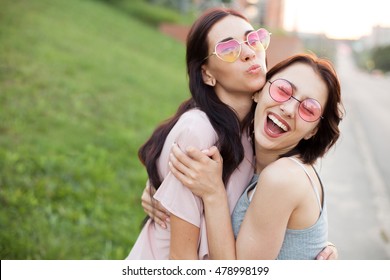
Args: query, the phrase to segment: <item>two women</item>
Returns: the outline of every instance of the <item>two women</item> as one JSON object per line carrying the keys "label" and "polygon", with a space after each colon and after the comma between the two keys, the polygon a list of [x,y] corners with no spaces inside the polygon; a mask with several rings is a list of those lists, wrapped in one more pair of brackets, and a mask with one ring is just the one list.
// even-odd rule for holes
{"label": "two women", "polygon": [[208,247],[202,201],[178,181],[170,172],[168,163],[172,144],[176,143],[183,147],[192,146],[202,149],[215,145],[219,148],[224,159],[222,179],[229,195],[229,205],[231,212],[253,173],[253,152],[251,139],[248,133],[252,115],[253,104],[252,95],[264,85],[266,69],[265,62],[265,50],[269,44],[270,35],[265,29],[255,30],[243,16],[233,10],[223,9],[213,9],[201,16],[193,25],[188,35],[186,57],[191,97],[180,106],[175,116],[157,128],[151,137],[140,149],[139,156],[146,167],[151,185],[158,189],[154,196],[171,213],[169,226],[166,230],[150,219],[146,222],[127,259],[208,259]]}
{"label": "two women", "polygon": [[[297,55],[278,64],[267,73],[267,83],[260,92],[253,95],[257,105],[254,118],[254,131],[256,162],[256,170],[251,182],[237,203],[231,219],[226,204],[226,192],[220,177],[222,161],[220,155],[215,147],[203,153],[190,146],[187,156],[175,145],[171,158],[172,172],[180,181],[203,199],[204,205],[211,257],[219,259],[315,259],[327,243],[328,235],[326,197],[321,181],[313,166],[317,159],[321,157],[335,144],[340,134],[338,126],[342,118],[340,88],[336,74],[328,61],[309,55]],[[224,232],[223,240],[217,236],[220,231]]]}
{"label": "two women", "polygon": [[152,219],[148,219],[127,259],[209,259],[209,245],[207,241],[206,224],[204,213],[204,205],[201,199],[195,195],[173,176],[169,168],[169,154],[174,143],[185,149],[190,146],[200,150],[214,146],[218,147],[224,161],[221,173],[221,181],[226,188],[226,208],[231,215],[240,196],[253,175],[254,169],[253,142],[249,133],[255,105],[252,99],[253,94],[265,85],[265,51],[269,42],[269,33],[263,29],[255,30],[243,16],[232,10],[214,9],[206,13],[195,22],[190,31],[187,42],[187,66],[190,90],[192,97],[181,105],[175,116],[157,128],[151,137],[139,151],[140,158],[147,168],[150,182],[157,190],[154,196],[170,213],[170,222],[166,230]]}

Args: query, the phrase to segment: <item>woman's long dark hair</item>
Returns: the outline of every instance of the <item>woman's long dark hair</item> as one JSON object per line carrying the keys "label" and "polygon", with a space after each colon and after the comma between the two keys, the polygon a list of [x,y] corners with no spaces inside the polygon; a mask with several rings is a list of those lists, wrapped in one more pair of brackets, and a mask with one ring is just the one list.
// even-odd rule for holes
{"label": "woman's long dark hair", "polygon": [[186,54],[187,72],[189,80],[189,87],[191,94],[191,98],[182,103],[174,116],[163,123],[155,130],[151,136],[140,148],[138,154],[141,161],[145,166],[149,177],[150,184],[158,189],[162,181],[158,171],[157,162],[162,150],[165,140],[167,136],[182,114],[194,108],[198,108],[206,113],[210,121],[218,136],[218,143],[215,143],[219,149],[224,161],[223,168],[223,180],[225,184],[233,172],[244,158],[244,149],[241,140],[241,136],[244,129],[248,127],[253,115],[250,112],[241,124],[236,113],[233,109],[221,101],[216,94],[213,87],[207,85],[203,82],[201,70],[201,66],[205,62],[204,58],[208,55],[208,49],[209,49],[207,37],[210,30],[216,23],[227,16],[232,15],[248,20],[244,16],[231,9],[215,8],[204,13],[192,26],[187,37],[187,47]]}

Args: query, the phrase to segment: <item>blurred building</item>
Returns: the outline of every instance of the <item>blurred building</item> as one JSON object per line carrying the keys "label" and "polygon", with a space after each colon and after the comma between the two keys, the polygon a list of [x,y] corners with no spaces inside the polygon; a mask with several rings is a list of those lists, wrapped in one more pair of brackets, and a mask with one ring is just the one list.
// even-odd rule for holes
{"label": "blurred building", "polygon": [[374,26],[370,35],[363,37],[361,40],[364,45],[364,48],[370,49],[376,47],[380,47],[390,45],[390,27]]}
{"label": "blurred building", "polygon": [[243,12],[254,25],[265,26],[270,29],[283,29],[284,9],[284,0],[233,0],[231,6]]}

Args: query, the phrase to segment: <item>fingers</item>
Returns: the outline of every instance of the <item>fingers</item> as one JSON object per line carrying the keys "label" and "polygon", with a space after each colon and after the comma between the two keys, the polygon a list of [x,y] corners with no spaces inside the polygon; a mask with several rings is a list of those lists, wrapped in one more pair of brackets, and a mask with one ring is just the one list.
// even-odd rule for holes
{"label": "fingers", "polygon": [[208,159],[208,156],[203,153],[198,149],[195,149],[197,148],[191,146],[187,147],[186,152],[182,151],[180,147],[175,143],[172,147],[171,152],[174,156],[176,158],[186,167],[190,167],[195,164],[199,161],[206,159]]}
{"label": "fingers", "polygon": [[186,155],[178,148],[174,147],[175,152],[174,150],[169,156],[170,160],[169,162],[169,166],[172,172],[175,176],[177,178],[183,183],[184,175],[186,174],[190,174],[191,172],[190,168],[187,166],[191,166],[192,160]]}
{"label": "fingers", "polygon": [[181,163],[187,167],[191,167],[193,165],[197,162],[207,162],[211,158],[217,161],[221,161],[222,158],[217,147],[216,146],[212,146],[212,147],[208,149],[200,150],[192,146],[187,147],[186,152],[182,151],[180,147],[175,143],[172,147],[171,152]]}
{"label": "fingers", "polygon": [[331,252],[331,253],[328,258],[328,260],[337,260],[338,258],[338,252],[337,248],[333,243],[329,242],[327,243],[329,243],[327,247]]}
{"label": "fingers", "polygon": [[[182,184],[187,187],[191,187],[193,183],[193,180],[190,178],[192,177],[185,174],[191,174],[191,170],[185,169],[189,171],[185,171],[188,173],[184,173],[182,166],[177,160],[173,160],[169,162],[170,171],[172,172],[172,173],[181,183]],[[176,168],[179,166],[180,169]]]}
{"label": "fingers", "polygon": [[332,245],[333,246],[328,246],[323,249],[317,256],[316,259],[319,260],[335,260],[338,258],[337,249]]}
{"label": "fingers", "polygon": [[223,161],[222,157],[217,147],[213,146],[209,149],[209,155],[208,153],[209,157],[210,157],[215,161],[219,163],[222,163]]}
{"label": "fingers", "polygon": [[160,202],[153,198],[153,196],[156,191],[156,189],[148,184],[147,185],[144,190],[141,197],[141,204],[144,210],[144,212],[158,224],[163,228],[167,228],[167,224],[169,221],[169,212],[162,206]]}
{"label": "fingers", "polygon": [[187,147],[186,151],[189,158],[195,161],[201,162],[209,160],[211,150],[209,149],[204,150],[202,151],[192,146],[188,146],[190,147]]}
{"label": "fingers", "polygon": [[[164,207],[161,204],[161,203],[154,199],[153,198],[154,203],[154,207],[155,206],[152,211],[153,220],[162,227],[165,228],[167,228],[167,224],[169,221],[169,217],[164,211],[166,211]],[[164,209],[165,210],[163,211],[160,209]]]}

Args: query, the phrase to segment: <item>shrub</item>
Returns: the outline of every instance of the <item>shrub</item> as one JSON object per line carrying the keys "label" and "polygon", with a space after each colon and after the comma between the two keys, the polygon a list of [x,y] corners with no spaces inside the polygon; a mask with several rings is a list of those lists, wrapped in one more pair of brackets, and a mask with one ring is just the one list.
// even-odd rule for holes
{"label": "shrub", "polygon": [[134,18],[136,18],[141,21],[148,24],[154,26],[158,26],[161,22],[176,23],[180,22],[181,18],[179,13],[172,9],[166,6],[155,4],[150,3],[150,1],[140,0],[103,0],[98,0],[113,6],[118,9]]}
{"label": "shrub", "polygon": [[374,48],[372,52],[372,59],[374,63],[375,68],[384,71],[382,72],[386,72],[390,71],[390,45],[386,45],[388,46]]}

